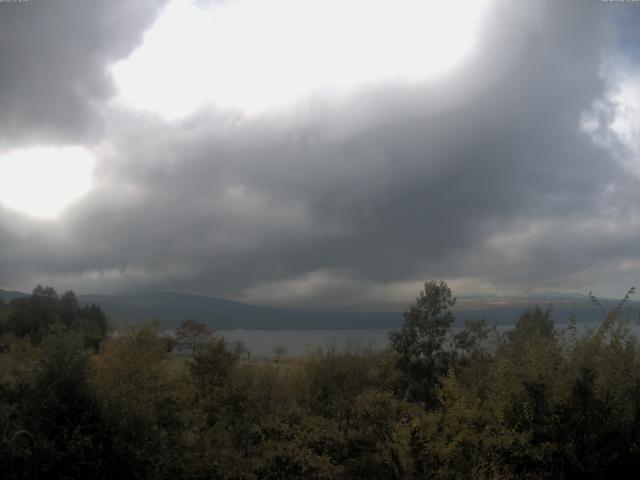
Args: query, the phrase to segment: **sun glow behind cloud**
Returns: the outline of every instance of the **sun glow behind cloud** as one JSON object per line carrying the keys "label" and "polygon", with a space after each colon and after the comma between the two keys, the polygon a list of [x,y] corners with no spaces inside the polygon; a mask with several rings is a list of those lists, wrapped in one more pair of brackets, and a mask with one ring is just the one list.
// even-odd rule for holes
{"label": "sun glow behind cloud", "polygon": [[640,67],[620,56],[604,63],[602,70],[607,72],[608,89],[602,97],[596,99],[588,110],[583,113],[580,124],[582,131],[590,135],[595,143],[609,150],[612,155],[626,168],[640,177],[640,81]]}
{"label": "sun glow behind cloud", "polygon": [[53,219],[74,201],[89,191],[91,187],[94,158],[91,152],[82,147],[74,146],[72,147],[33,147],[0,154],[0,205],[30,216],[46,219]]}
{"label": "sun glow behind cloud", "polygon": [[420,0],[249,0],[213,2],[207,7],[197,6],[192,0],[173,0],[154,26],[146,35],[143,45],[128,58],[113,65],[112,70],[119,92],[116,102],[135,108],[159,113],[170,120],[184,117],[203,105],[212,104],[219,108],[239,110],[249,114],[282,107],[307,96],[326,91],[342,92],[365,85],[380,82],[414,82],[437,77],[461,62],[473,49],[481,18],[487,2],[479,0],[451,2]]}

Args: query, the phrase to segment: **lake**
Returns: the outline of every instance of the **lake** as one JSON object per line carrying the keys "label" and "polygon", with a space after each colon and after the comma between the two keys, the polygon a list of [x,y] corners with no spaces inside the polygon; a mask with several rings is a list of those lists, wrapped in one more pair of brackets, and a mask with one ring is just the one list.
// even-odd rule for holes
{"label": "lake", "polygon": [[217,332],[225,338],[230,345],[237,341],[242,341],[253,357],[268,357],[274,355],[273,348],[284,347],[289,355],[302,355],[309,349],[315,349],[319,347],[334,347],[338,350],[371,348],[378,350],[385,348],[388,344],[388,329],[348,330],[326,329],[328,330],[221,330]]}
{"label": "lake", "polygon": [[[274,356],[274,348],[279,347],[284,347],[289,355],[303,355],[308,349],[327,348],[335,347],[339,351],[349,348],[350,350],[370,348],[376,350],[384,349],[389,343],[388,329],[319,329],[317,330],[220,330],[216,332],[223,336],[230,345],[241,340],[253,357],[269,357]],[[594,329],[598,327],[599,323],[589,322],[577,324],[578,331],[584,331],[589,328]],[[637,322],[629,324],[634,335],[640,336],[640,326]],[[507,331],[514,326],[496,326],[498,331]],[[558,330],[566,329],[566,324],[560,323],[555,325]]]}

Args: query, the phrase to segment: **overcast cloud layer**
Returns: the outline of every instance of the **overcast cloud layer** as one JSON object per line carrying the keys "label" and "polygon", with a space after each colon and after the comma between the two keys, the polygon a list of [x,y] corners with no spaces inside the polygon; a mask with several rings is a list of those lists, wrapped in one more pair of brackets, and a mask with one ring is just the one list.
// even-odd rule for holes
{"label": "overcast cloud layer", "polygon": [[107,67],[134,52],[161,9],[161,2],[116,0],[108,2],[32,1],[20,5],[0,4],[0,62],[0,103],[0,146],[3,150],[36,143],[85,145],[98,154],[94,189],[54,222],[40,222],[0,208],[0,288],[29,288],[39,282],[86,293],[146,289],[180,290],[280,305],[377,305],[411,301],[424,279],[448,279],[458,293],[523,294],[538,291],[594,291],[619,297],[640,279],[640,59],[638,37],[630,25],[640,25],[640,5],[602,2],[497,2],[488,14],[475,55],[444,79],[410,85],[377,84],[347,97],[318,96],[296,108],[252,117],[205,108],[180,122],[167,122],[149,113],[129,111],[110,102],[116,91]]}

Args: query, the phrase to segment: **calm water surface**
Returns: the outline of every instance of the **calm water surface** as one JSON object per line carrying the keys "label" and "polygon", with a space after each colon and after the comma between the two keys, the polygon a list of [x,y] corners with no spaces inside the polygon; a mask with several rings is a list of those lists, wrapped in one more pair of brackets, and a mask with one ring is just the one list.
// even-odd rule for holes
{"label": "calm water surface", "polygon": [[[253,357],[267,357],[274,356],[274,348],[279,347],[284,347],[288,355],[300,355],[309,350],[314,350],[318,348],[334,348],[338,351],[345,350],[370,349],[379,350],[383,349],[389,344],[388,329],[374,329],[340,330],[333,329],[329,330],[223,330],[217,331],[231,344],[241,340]],[[578,332],[596,328],[600,324],[593,323],[578,324]],[[640,324],[631,323],[631,330],[636,336],[640,336]],[[514,328],[511,326],[498,326],[498,331],[504,331]],[[557,324],[556,328],[560,330],[566,328],[566,324]]]}
{"label": "calm water surface", "polygon": [[242,341],[253,356],[264,357],[273,356],[275,347],[284,347],[289,355],[302,355],[309,349],[328,348],[334,347],[338,350],[371,348],[377,350],[385,348],[388,344],[388,329],[372,329],[370,330],[224,330],[218,331],[231,345],[237,341]]}

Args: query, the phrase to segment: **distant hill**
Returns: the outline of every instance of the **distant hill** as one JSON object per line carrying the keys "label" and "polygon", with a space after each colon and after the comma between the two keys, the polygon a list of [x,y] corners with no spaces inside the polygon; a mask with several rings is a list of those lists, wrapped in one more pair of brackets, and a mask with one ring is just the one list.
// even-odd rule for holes
{"label": "distant hill", "polygon": [[[614,309],[619,303],[621,299],[599,298],[600,308],[592,302],[588,296],[576,293],[566,293],[548,292],[526,297],[477,297],[461,298],[456,305],[459,309],[456,314],[457,321],[463,321],[468,318],[477,317],[484,317],[491,325],[513,325],[525,309],[537,306],[544,310],[550,309],[554,320],[557,324],[565,323],[574,315],[578,323],[596,323],[601,322],[606,314]],[[628,301],[625,306],[625,314],[631,315],[633,320],[639,320],[640,302],[636,301]]]}
{"label": "distant hill", "polygon": [[20,292],[14,291],[8,291],[0,289],[0,299],[5,300],[3,301],[8,302],[15,298],[21,298],[27,296],[28,296],[28,294]]}
{"label": "distant hill", "polygon": [[154,292],[145,294],[116,296],[108,295],[83,295],[78,297],[82,302],[98,304],[115,323],[126,322],[137,323],[151,319],[158,319],[165,327],[174,328],[184,319],[192,318],[221,330],[230,329],[336,329],[385,328],[394,327],[401,324],[402,316],[400,312],[355,312],[291,309],[257,306],[213,297],[165,292]]}
{"label": "distant hill", "polygon": [[[375,312],[347,311],[336,309],[313,310],[280,308],[259,306],[213,297],[167,292],[152,292],[143,294],[115,295],[79,295],[79,300],[84,303],[97,303],[116,325],[124,323],[138,324],[156,318],[165,328],[175,328],[183,319],[192,318],[208,324],[217,329],[356,329],[397,328],[403,323],[402,311],[390,312],[379,311]],[[576,295],[549,295],[549,298],[536,297],[510,298],[469,297],[459,299],[455,309],[456,323],[463,324],[466,319],[485,318],[490,325],[513,325],[525,309],[537,305],[544,309],[551,305],[553,317],[557,323],[564,323],[574,314],[579,322],[597,322],[602,320],[602,312],[584,296]],[[6,301],[28,295],[24,293],[0,290],[0,297]],[[600,300],[606,310],[613,308],[618,302],[611,300]],[[629,302],[637,308],[638,302]]]}

